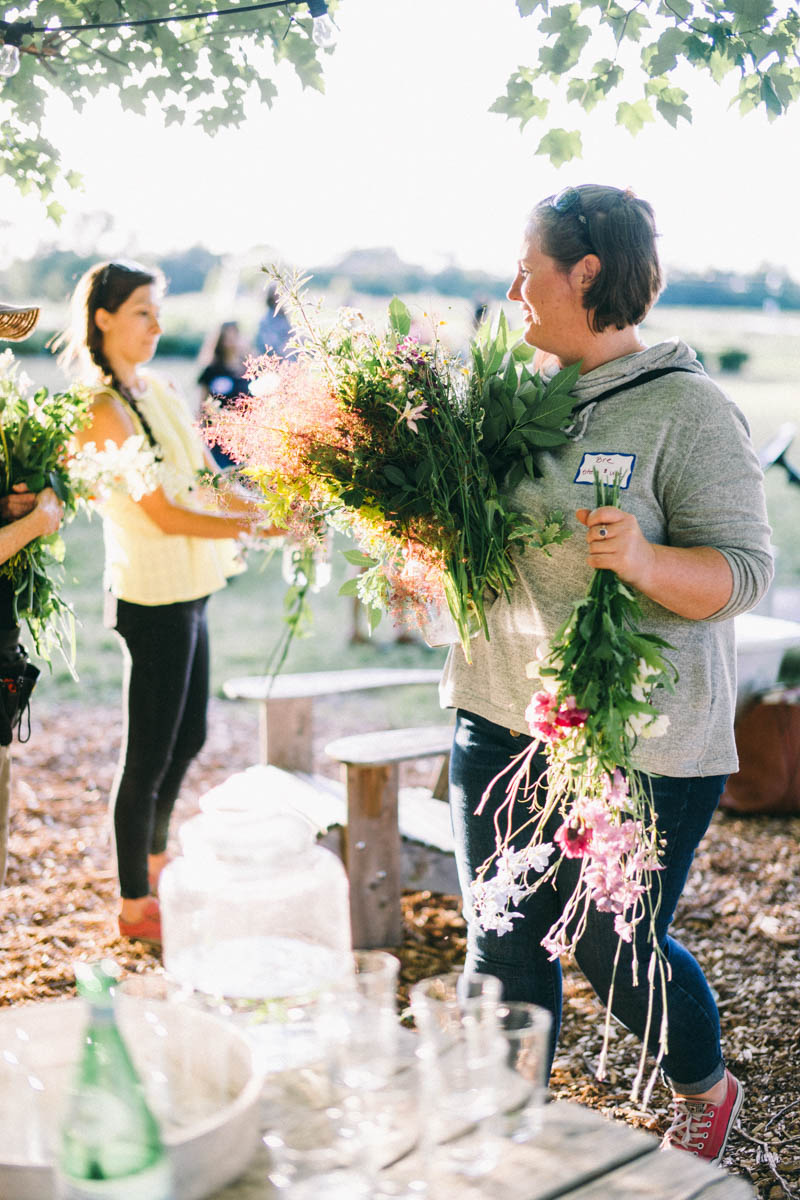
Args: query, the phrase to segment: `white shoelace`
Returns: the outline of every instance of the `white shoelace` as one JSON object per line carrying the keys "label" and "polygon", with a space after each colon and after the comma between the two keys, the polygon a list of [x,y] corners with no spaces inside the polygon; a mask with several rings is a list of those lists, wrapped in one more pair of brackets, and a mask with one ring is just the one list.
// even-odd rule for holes
{"label": "white shoelace", "polygon": [[675,1109],[672,1122],[664,1137],[664,1144],[683,1147],[687,1150],[702,1150],[712,1123],[712,1106],[706,1102],[674,1099]]}

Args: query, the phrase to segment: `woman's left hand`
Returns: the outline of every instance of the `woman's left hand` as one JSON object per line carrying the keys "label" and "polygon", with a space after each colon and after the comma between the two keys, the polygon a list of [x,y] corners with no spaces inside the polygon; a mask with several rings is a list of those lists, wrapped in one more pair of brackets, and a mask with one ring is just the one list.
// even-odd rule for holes
{"label": "woman's left hand", "polygon": [[646,591],[646,582],[653,570],[656,556],[655,548],[644,536],[636,518],[631,514],[612,506],[603,506],[593,510],[579,509],[576,513],[577,519],[588,528],[586,536],[589,549],[588,563],[592,568],[611,569],[625,582]]}

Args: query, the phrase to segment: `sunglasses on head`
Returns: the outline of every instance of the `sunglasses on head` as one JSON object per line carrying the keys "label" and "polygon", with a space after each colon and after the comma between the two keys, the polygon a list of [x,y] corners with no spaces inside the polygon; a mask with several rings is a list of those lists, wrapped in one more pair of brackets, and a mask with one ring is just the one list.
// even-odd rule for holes
{"label": "sunglasses on head", "polygon": [[588,220],[583,210],[579,189],[572,187],[567,187],[552,198],[549,203],[551,208],[560,214],[573,214],[582,227],[585,239],[591,245]]}

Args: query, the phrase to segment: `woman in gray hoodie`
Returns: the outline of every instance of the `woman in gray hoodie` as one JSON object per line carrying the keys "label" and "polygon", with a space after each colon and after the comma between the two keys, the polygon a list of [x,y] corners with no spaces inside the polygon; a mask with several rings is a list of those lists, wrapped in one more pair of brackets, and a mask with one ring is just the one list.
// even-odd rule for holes
{"label": "woman in gray hoodie", "polygon": [[[470,885],[495,846],[494,814],[504,798],[505,779],[493,789],[479,816],[475,812],[491,780],[530,742],[524,715],[532,693],[524,666],[552,637],[587,588],[594,568],[610,569],[637,591],[645,629],[669,641],[680,677],[673,695],[658,695],[658,709],[670,717],[669,735],[639,742],[634,766],[649,778],[665,846],[656,932],[670,968],[667,986],[668,1048],[661,1065],[675,1095],[675,1115],[665,1141],[718,1163],[742,1102],[743,1088],[723,1064],[717,1009],[699,964],[667,931],[697,846],[705,833],[729,773],[737,768],[733,723],[736,680],[733,616],[754,606],[770,584],[772,566],[761,473],[743,415],[707,376],[693,351],[678,338],[646,347],[639,328],[662,287],[653,210],[629,191],[585,184],[541,201],[531,213],[509,298],[521,305],[526,341],[538,350],[534,365],[545,375],[580,360],[575,422],[568,443],[536,456],[542,477],[518,484],[509,500],[541,525],[553,509],[575,514],[574,534],[547,557],[532,549],[520,556],[511,603],[497,602],[488,613],[490,639],[474,638],[471,666],[457,647],[451,651],[442,679],[442,702],[457,709],[450,793],[468,925],[468,969],[500,976],[506,999],[536,1002],[554,1013],[554,1050],[561,1010],[561,971],[540,944],[575,884],[566,865],[553,882],[520,904],[521,917],[506,934],[482,930],[470,911]],[[608,999],[618,941],[611,916],[592,910],[575,957],[602,1000]],[[621,1023],[644,1039],[647,1029],[648,987],[632,985],[631,946],[624,943],[613,989],[612,1010]],[[621,508],[592,508],[594,469],[607,479],[621,478]],[[661,999],[657,996],[649,1042],[657,1050]],[[651,952],[642,922],[638,957],[645,965]]]}

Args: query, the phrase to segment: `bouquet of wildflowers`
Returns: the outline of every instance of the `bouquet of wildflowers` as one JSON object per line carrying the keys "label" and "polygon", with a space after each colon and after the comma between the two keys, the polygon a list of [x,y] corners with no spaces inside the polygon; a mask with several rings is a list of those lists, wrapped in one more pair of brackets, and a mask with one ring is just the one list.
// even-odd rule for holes
{"label": "bouquet of wildflowers", "polygon": [[89,505],[100,504],[115,490],[123,490],[133,501],[137,501],[157,487],[163,478],[163,470],[152,448],[144,435],[131,435],[120,446],[110,440],[99,450],[94,442],[86,443],[70,457],[68,466],[70,482],[77,495]]}
{"label": "bouquet of wildflowers", "polygon": [[[482,927],[504,934],[521,915],[514,908],[554,876],[564,858],[581,860],[577,884],[562,913],[541,943],[552,957],[570,956],[585,930],[589,905],[612,914],[619,941],[631,942],[637,923],[646,921],[653,951],[647,969],[651,1012],[654,987],[666,979],[666,966],[655,938],[654,921],[657,904],[647,886],[659,869],[660,845],[651,793],[632,763],[637,738],[663,736],[669,721],[651,705],[656,688],[673,689],[677,673],[663,653],[671,647],[659,637],[639,631],[640,609],[634,593],[611,570],[596,570],[586,596],[578,601],[548,650],[528,671],[541,681],[525,715],[534,741],[497,778],[507,778],[505,797],[495,816],[496,848],[471,887],[475,914]],[[595,478],[596,505],[619,505],[618,480],[608,487]],[[547,765],[544,773],[535,773],[534,756],[543,749]],[[603,1076],[610,1022],[609,1012],[598,1075]],[[633,1093],[637,1094],[643,1076],[646,1038]],[[666,1047],[665,1015],[660,1032],[660,1059]],[[638,982],[639,967],[634,946],[634,980]],[[493,780],[481,803],[480,812],[497,780]]]}
{"label": "bouquet of wildflowers", "polygon": [[[67,446],[74,432],[88,422],[89,397],[81,390],[71,390],[51,395],[43,388],[34,391],[33,383],[21,370],[11,351],[6,349],[0,356],[0,495],[7,495],[16,483],[25,483],[32,493],[51,486],[64,505],[66,519],[74,515],[83,491],[72,483],[67,463]],[[58,532],[34,540],[0,565],[0,574],[12,581],[16,619],[27,623],[37,653],[48,661],[52,648],[62,648],[67,641],[73,651],[67,660],[70,665],[74,657],[74,622],[71,610],[61,594],[62,572],[60,568],[65,553],[64,542]]]}
{"label": "bouquet of wildflowers", "polygon": [[321,519],[354,538],[359,548],[346,556],[363,571],[341,589],[356,594],[369,607],[372,626],[386,609],[400,618],[411,612],[421,624],[428,606],[446,601],[467,659],[471,634],[487,630],[486,607],[499,596],[507,596],[515,577],[514,555],[526,546],[546,547],[567,537],[561,514],[554,513],[542,528],[507,506],[502,486],[535,472],[534,449],[563,443],[573,401],[569,395],[580,367],[565,369],[547,384],[524,366],[534,351],[511,336],[503,316],[495,332],[485,329],[473,345],[469,367],[445,349],[437,335],[428,346],[411,335],[411,314],[398,298],[391,301],[387,331],[379,334],[354,310],[341,310],[335,322],[327,325],[301,289],[306,280],[282,278],[284,301],[292,311],[297,338],[290,359],[265,356],[250,362],[250,395],[207,419],[207,437],[221,446],[262,488],[269,517],[301,542],[308,531],[317,538]]}

